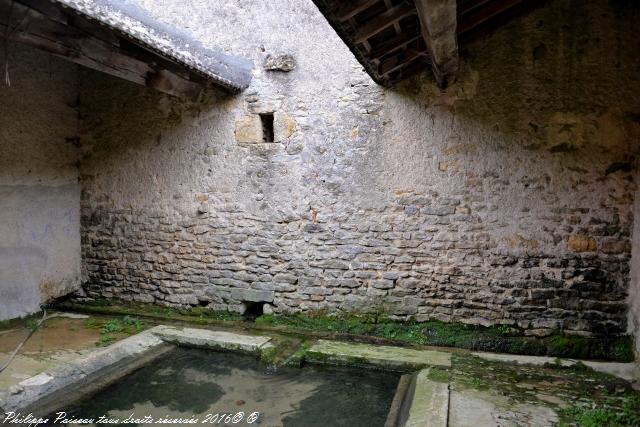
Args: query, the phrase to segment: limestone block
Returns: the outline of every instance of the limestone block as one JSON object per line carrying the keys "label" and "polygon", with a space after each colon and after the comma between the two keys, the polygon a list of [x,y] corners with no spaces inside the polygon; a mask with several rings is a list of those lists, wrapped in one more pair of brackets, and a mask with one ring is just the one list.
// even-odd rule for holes
{"label": "limestone block", "polygon": [[568,241],[568,247],[572,250],[578,252],[590,252],[595,251],[597,246],[594,238],[592,237],[581,235],[570,235]]}
{"label": "limestone block", "polygon": [[284,112],[276,111],[274,114],[274,142],[281,142],[289,138],[293,135],[296,130],[296,123],[294,119]]}
{"label": "limestone block", "polygon": [[244,301],[257,302],[272,302],[274,298],[274,292],[270,291],[247,289],[233,289],[231,292],[231,297],[236,300]]}
{"label": "limestone block", "polygon": [[288,54],[284,54],[282,55],[268,55],[265,60],[264,65],[264,69],[270,71],[279,71],[288,72],[292,71],[295,67],[295,61],[292,55]]}
{"label": "limestone block", "polygon": [[281,100],[277,99],[263,99],[259,100],[253,100],[247,104],[247,108],[250,113],[257,114],[261,114],[274,113],[282,108],[282,104]]}
{"label": "limestone block", "polygon": [[258,143],[262,142],[263,136],[261,120],[259,115],[250,115],[244,117],[236,122],[235,133],[235,138],[238,143]]}
{"label": "limestone block", "polygon": [[624,253],[630,251],[630,243],[626,240],[622,240],[615,238],[607,238],[602,242],[602,246],[601,248],[602,252],[609,254],[619,254]]}

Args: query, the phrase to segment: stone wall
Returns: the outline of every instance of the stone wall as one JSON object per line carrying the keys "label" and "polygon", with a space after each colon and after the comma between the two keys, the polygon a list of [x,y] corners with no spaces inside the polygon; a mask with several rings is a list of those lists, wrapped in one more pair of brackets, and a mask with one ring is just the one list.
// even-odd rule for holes
{"label": "stone wall", "polygon": [[[515,325],[536,336],[558,329],[577,334],[626,332],[634,186],[633,171],[639,128],[637,36],[633,24],[639,13],[600,0],[578,8],[570,0],[556,0],[463,49],[460,81],[442,94],[427,74],[387,91],[371,81],[310,1],[213,2],[192,0],[187,5],[147,0],[140,2],[162,20],[194,32],[198,38],[254,60],[253,85],[239,97],[213,95],[204,105],[189,105],[90,71],[82,74],[82,209],[85,291],[89,297],[113,297],[170,305],[195,305],[242,311],[252,302],[264,304],[264,311],[287,312],[327,309],[348,311],[381,310],[393,317]],[[296,65],[291,72],[266,70],[262,65],[283,54],[292,55]],[[273,113],[274,143],[264,142],[260,114]]]}
{"label": "stone wall", "polygon": [[41,303],[75,290],[80,287],[80,187],[78,183],[78,163],[77,113],[75,106],[77,99],[77,76],[76,67],[49,55],[11,43],[8,47],[9,55],[7,60],[11,86],[4,83],[4,49],[2,55],[2,82],[0,88],[0,320],[23,316],[40,310]]}

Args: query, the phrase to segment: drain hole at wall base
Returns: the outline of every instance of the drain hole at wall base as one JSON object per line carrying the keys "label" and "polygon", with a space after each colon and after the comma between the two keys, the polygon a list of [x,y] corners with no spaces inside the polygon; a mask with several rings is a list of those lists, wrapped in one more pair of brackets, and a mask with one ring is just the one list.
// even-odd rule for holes
{"label": "drain hole at wall base", "polygon": [[256,302],[244,301],[243,303],[245,307],[244,317],[248,320],[255,321],[255,319],[263,315],[263,308],[264,302]]}

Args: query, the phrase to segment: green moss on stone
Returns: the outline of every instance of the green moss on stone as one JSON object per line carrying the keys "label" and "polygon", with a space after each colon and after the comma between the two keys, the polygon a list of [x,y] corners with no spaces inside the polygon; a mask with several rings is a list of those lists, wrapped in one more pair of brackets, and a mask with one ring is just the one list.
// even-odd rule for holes
{"label": "green moss on stone", "polygon": [[298,367],[302,366],[306,358],[307,351],[310,346],[310,342],[303,342],[299,348],[290,356],[282,364],[286,366]]}
{"label": "green moss on stone", "polygon": [[222,311],[215,311],[203,307],[177,308],[164,307],[152,304],[126,302],[115,300],[96,300],[79,303],[71,301],[64,301],[57,304],[56,308],[67,310],[112,315],[126,315],[137,316],[156,319],[164,319],[180,321],[184,321],[197,324],[216,324],[228,322],[234,322],[243,320],[242,316],[237,313]]}
{"label": "green moss on stone", "polygon": [[42,317],[42,313],[38,313],[19,318],[0,321],[0,331],[5,330],[23,328],[33,329]]}
{"label": "green moss on stone", "polygon": [[[498,396],[497,401],[507,402],[507,406],[502,406],[499,410],[510,410],[508,405],[531,404],[548,406],[558,413],[561,426],[638,426],[637,420],[630,415],[639,413],[640,393],[633,390],[628,382],[608,374],[595,371],[581,363],[571,366],[564,366],[554,363],[550,363],[543,366],[491,361],[467,354],[452,354],[453,368],[450,382],[452,390],[476,389],[488,394],[486,396]],[[547,400],[550,395],[555,401]]]}
{"label": "green moss on stone", "polygon": [[428,377],[430,380],[443,383],[448,383],[450,378],[450,372],[447,370],[435,367],[431,367],[429,370]]}
{"label": "green moss on stone", "polygon": [[262,362],[272,365],[288,365],[290,360],[301,348],[301,340],[295,338],[280,336],[272,336],[271,338],[270,345],[261,350],[260,358]]}
{"label": "green moss on stone", "polygon": [[99,340],[96,345],[101,346],[105,346],[118,339],[124,338],[140,332],[149,328],[150,325],[136,317],[126,315],[121,318],[90,318],[85,321],[85,327],[89,329],[94,329],[99,330],[100,334]]}
{"label": "green moss on stone", "polygon": [[596,405],[591,407],[581,406],[577,406],[559,411],[562,418],[560,426],[577,425],[581,427],[600,427],[604,426],[611,427],[635,427],[640,426],[640,394],[634,393],[630,393],[623,397],[623,402],[620,408],[616,408],[610,407],[605,404]]}
{"label": "green moss on stone", "polygon": [[[425,322],[401,322],[389,320],[383,313],[366,314],[336,315],[325,311],[286,316],[264,315],[255,320],[256,329],[269,329],[292,335],[309,333],[338,334],[383,338],[392,341],[415,344],[463,348],[471,350],[531,355],[543,355],[573,358],[588,358],[629,362],[634,360],[632,340],[630,336],[606,337],[581,337],[558,334],[544,338],[528,337],[523,335],[523,331],[513,327],[504,325],[488,327],[458,323],[447,323],[434,320]],[[244,321],[238,313],[213,311],[200,307],[181,309],[162,307],[150,304],[133,303],[105,300],[89,303],[66,302],[59,304],[58,308],[92,313],[130,315],[156,319],[165,319],[205,325],[228,325]]]}
{"label": "green moss on stone", "polygon": [[257,325],[287,327],[308,330],[381,337],[386,339],[424,345],[445,346],[463,348],[479,351],[489,351],[515,354],[538,355],[546,355],[559,357],[604,359],[625,362],[633,361],[632,339],[628,336],[612,337],[588,337],[568,336],[559,334],[544,338],[526,337],[520,329],[502,326],[488,327],[458,323],[446,323],[433,320],[426,322],[397,322],[381,317],[351,315],[333,316],[322,313],[314,315],[309,314],[284,316],[264,315],[256,320]]}

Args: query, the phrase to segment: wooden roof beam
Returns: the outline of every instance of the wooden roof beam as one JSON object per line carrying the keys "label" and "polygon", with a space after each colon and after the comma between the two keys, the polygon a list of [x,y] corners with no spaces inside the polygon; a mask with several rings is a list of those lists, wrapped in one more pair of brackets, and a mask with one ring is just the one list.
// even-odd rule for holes
{"label": "wooden roof beam", "polygon": [[438,85],[443,89],[453,80],[458,70],[458,49],[456,33],[457,24],[456,11],[456,0],[415,0],[422,31],[422,35],[431,59],[432,69]]}
{"label": "wooden roof beam", "polygon": [[346,2],[346,4],[342,4],[335,13],[336,19],[340,22],[344,22],[350,19],[359,13],[363,11],[376,4],[380,0],[360,0],[354,3],[352,2]]}

